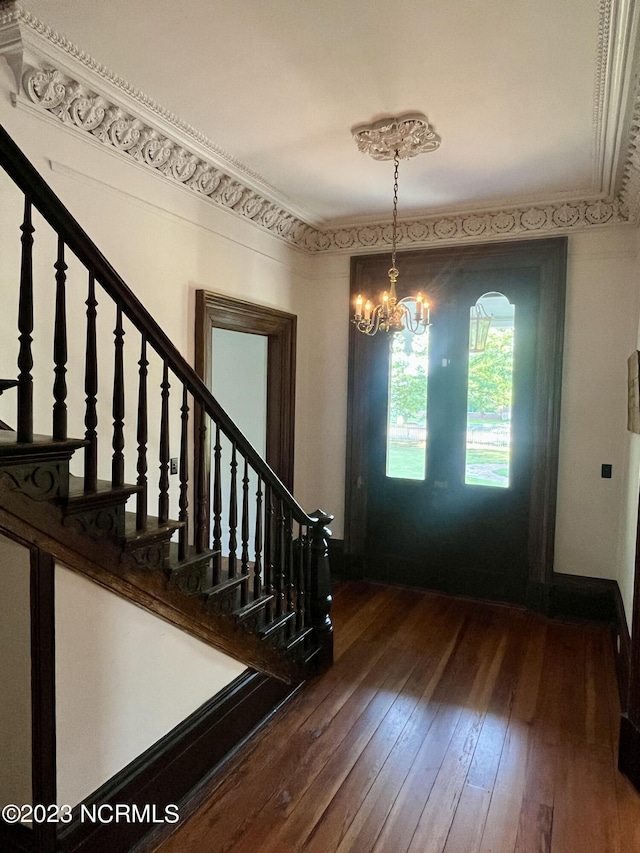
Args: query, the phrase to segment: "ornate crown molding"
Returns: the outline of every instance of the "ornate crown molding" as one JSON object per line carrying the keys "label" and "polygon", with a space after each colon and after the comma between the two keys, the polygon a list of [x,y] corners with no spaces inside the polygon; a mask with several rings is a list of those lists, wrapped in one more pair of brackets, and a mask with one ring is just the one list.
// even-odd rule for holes
{"label": "ornate crown molding", "polygon": [[[59,122],[227,210],[253,222],[289,244],[310,252],[353,252],[388,248],[391,244],[391,225],[384,222],[322,228],[307,212],[302,213],[257,176],[220,151],[211,141],[104,67],[20,7],[14,0],[0,2],[0,54],[5,56],[16,77],[15,103]],[[614,200],[590,199],[508,206],[487,211],[471,211],[420,216],[398,224],[398,245],[403,248],[480,240],[495,240],[534,234],[557,234],[619,223],[637,222],[640,215],[640,100],[636,96],[629,149],[621,192]],[[600,0],[601,18],[598,78],[603,76],[608,52],[612,0]],[[424,124],[413,124],[414,140],[433,151],[440,142],[423,115]],[[596,86],[596,100],[604,102],[604,85]],[[597,103],[593,106],[602,125],[603,105]]]}

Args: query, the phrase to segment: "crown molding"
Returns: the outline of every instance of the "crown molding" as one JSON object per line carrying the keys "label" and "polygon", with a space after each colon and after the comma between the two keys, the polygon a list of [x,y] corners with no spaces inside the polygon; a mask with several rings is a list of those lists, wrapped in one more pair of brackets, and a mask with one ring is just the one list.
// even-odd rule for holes
{"label": "crown molding", "polygon": [[[323,227],[313,215],[296,207],[268,183],[221,151],[207,138],[103,66],[26,11],[14,0],[0,0],[0,54],[5,56],[16,80],[14,104],[48,117],[130,159],[162,177],[196,192],[201,198],[250,221],[293,246],[309,252],[350,252],[384,250],[391,246],[391,224],[382,222],[364,222]],[[623,75],[623,65],[632,61],[633,44],[628,45],[612,72],[611,44],[621,37],[624,23],[637,28],[637,10],[634,0],[600,0],[600,22],[594,110],[594,149],[605,172],[614,172],[612,126],[618,129],[624,98],[632,86],[636,87],[630,119],[629,143],[619,194],[593,193],[591,199],[543,200],[479,210],[434,213],[399,222],[398,247],[412,247],[515,238],[531,235],[567,234],[573,231],[624,223],[636,224],[640,216],[640,99],[638,93],[638,75]],[[609,179],[606,174],[600,174],[601,188]]]}

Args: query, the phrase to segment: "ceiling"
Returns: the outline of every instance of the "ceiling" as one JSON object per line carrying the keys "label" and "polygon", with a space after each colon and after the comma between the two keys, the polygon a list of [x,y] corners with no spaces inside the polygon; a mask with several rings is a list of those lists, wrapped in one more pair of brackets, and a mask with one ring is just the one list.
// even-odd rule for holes
{"label": "ceiling", "polygon": [[392,189],[392,165],[359,153],[349,131],[353,125],[411,111],[425,112],[442,142],[438,150],[400,163],[400,216],[492,209],[507,205],[612,198],[624,164],[632,92],[637,10],[635,0],[380,0],[134,0],[112,0],[87,6],[86,0],[23,0],[21,6],[197,130],[292,204],[307,222],[331,226],[388,218]]}

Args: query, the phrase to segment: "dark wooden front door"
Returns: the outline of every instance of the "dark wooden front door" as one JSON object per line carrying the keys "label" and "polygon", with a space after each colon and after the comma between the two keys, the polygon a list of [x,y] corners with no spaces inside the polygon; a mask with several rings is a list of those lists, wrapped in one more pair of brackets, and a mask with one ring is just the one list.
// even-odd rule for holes
{"label": "dark wooden front door", "polygon": [[[357,561],[362,575],[387,582],[427,587],[520,603],[548,580],[551,568],[562,329],[564,240],[544,242],[406,254],[399,259],[401,296],[421,289],[433,305],[427,353],[417,363],[411,355],[409,371],[427,373],[425,414],[409,406],[401,417],[394,383],[402,383],[390,360],[402,361],[402,349],[412,345],[409,339],[393,345],[383,332],[371,339],[353,331],[351,344],[350,427],[347,515],[347,550]],[[476,393],[475,411],[468,412],[469,380],[480,369],[469,355],[470,308],[479,303],[501,305],[494,320],[493,347],[505,336],[513,341],[509,371],[510,401],[499,408]],[[384,287],[387,258],[355,259],[351,291],[373,294]]]}

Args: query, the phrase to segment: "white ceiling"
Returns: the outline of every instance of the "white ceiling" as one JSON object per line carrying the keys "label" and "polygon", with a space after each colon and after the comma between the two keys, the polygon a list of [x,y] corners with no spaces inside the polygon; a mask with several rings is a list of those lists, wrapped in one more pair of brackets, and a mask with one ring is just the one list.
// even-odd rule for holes
{"label": "white ceiling", "polygon": [[358,152],[349,130],[353,125],[409,111],[425,112],[442,141],[440,149],[400,164],[400,214],[404,216],[536,202],[609,198],[626,153],[627,122],[615,119],[626,114],[635,45],[635,0],[316,0],[118,0],[87,4],[86,0],[23,0],[21,6],[193,127],[307,213],[309,222],[332,224],[388,217],[392,187],[392,164],[374,161]]}

